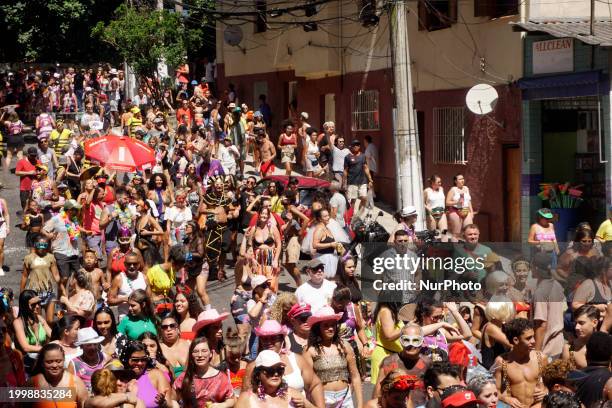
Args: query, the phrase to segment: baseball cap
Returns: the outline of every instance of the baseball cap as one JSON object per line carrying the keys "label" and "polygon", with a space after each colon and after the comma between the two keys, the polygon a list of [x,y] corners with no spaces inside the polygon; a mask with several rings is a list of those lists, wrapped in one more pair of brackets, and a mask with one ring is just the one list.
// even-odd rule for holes
{"label": "baseball cap", "polygon": [[442,399],[442,408],[461,407],[465,406],[469,404],[482,404],[482,401],[478,400],[473,392],[463,388],[451,393],[449,396]]}
{"label": "baseball cap", "polygon": [[315,258],[308,262],[307,267],[314,270],[315,269],[320,266],[324,266],[324,263],[319,259]]}
{"label": "baseball cap", "polygon": [[361,144],[361,142],[357,139],[353,139],[355,140],[352,140],[350,145],[353,146],[360,146]]}
{"label": "baseball cap", "polygon": [[30,155],[37,155],[37,148],[32,146],[27,149],[27,154]]}
{"label": "baseball cap", "polygon": [[279,354],[272,350],[264,350],[260,352],[255,361],[255,367],[272,367],[278,365],[286,365],[282,362]]}
{"label": "baseball cap", "polygon": [[552,219],[554,216],[550,209],[546,208],[542,208],[537,211],[538,215],[546,219]]}

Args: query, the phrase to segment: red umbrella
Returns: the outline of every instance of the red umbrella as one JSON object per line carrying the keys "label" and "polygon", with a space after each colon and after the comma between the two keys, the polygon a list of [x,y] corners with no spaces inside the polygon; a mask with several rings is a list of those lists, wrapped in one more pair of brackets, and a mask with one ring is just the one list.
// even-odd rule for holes
{"label": "red umbrella", "polygon": [[93,161],[98,163],[103,166],[110,169],[129,172],[149,168],[155,163],[155,151],[145,143],[128,137],[112,135],[108,135],[100,137],[86,140],[84,144],[85,150],[85,156]]}

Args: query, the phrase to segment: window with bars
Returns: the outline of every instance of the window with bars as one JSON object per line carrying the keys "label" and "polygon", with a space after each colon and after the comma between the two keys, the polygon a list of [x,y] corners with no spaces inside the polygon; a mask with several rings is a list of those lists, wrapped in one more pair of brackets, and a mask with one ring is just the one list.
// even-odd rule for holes
{"label": "window with bars", "polygon": [[467,164],[466,151],[465,118],[465,109],[462,107],[445,107],[443,108],[434,108],[433,113],[434,162],[440,164]]}
{"label": "window with bars", "polygon": [[379,112],[379,94],[378,90],[360,90],[360,91],[353,93],[351,105],[352,121],[352,131],[380,130]]}

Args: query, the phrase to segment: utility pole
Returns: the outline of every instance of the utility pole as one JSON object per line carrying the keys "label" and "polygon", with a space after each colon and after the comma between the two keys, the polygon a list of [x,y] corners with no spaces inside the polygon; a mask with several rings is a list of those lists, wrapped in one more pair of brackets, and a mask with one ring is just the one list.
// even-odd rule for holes
{"label": "utility pole", "polygon": [[392,58],[392,64],[394,76],[394,84],[395,106],[396,111],[394,127],[394,142],[396,153],[398,174],[396,179],[399,209],[409,205],[415,206],[418,212],[417,229],[425,229],[425,217],[423,197],[423,184],[421,170],[421,162],[417,123],[414,112],[414,106],[407,20],[407,9],[404,0],[393,0],[390,15]]}
{"label": "utility pole", "polygon": [[590,36],[594,36],[595,34],[594,23],[595,25],[595,0],[591,0],[590,3]]}

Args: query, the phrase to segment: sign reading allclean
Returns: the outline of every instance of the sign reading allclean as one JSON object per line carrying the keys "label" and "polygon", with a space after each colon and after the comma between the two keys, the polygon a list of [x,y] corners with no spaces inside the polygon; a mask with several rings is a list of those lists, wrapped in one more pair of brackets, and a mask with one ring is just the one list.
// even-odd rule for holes
{"label": "sign reading allclean", "polygon": [[532,68],[533,74],[538,74],[564,72],[572,72],[574,69],[574,60],[573,56],[574,46],[574,42],[572,38],[563,38],[551,40],[533,42],[532,53]]}

